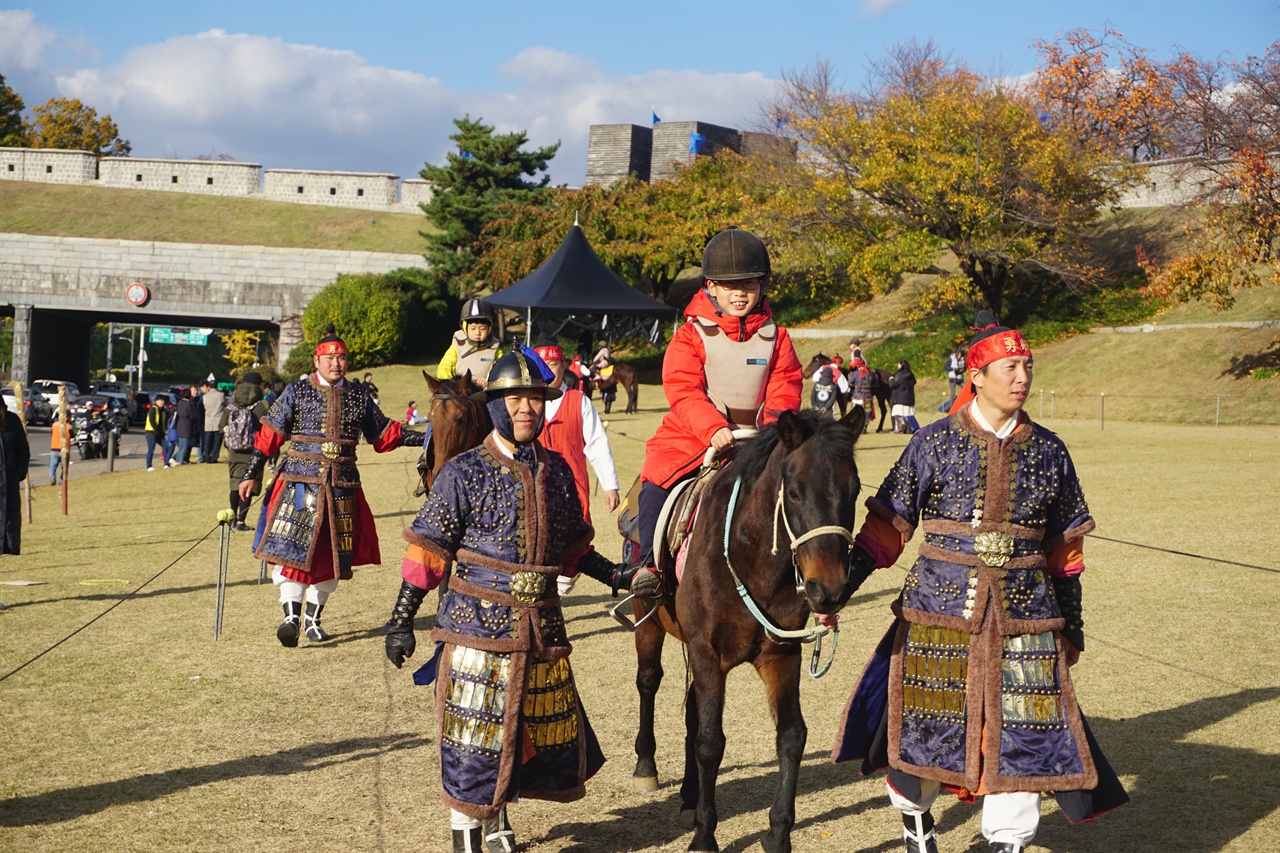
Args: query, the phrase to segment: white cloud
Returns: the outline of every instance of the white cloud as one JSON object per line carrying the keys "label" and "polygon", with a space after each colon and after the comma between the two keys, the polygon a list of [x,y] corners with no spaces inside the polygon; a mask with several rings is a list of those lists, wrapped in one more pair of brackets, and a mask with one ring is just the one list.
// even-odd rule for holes
{"label": "white cloud", "polygon": [[4,66],[0,71],[10,75],[16,71],[33,71],[43,64],[45,49],[55,41],[56,33],[47,26],[36,22],[34,13],[29,10],[0,10],[0,59]]}
{"label": "white cloud", "polygon": [[414,178],[424,161],[441,162],[450,147],[451,120],[468,113],[501,131],[526,130],[532,147],[564,142],[550,169],[555,183],[580,184],[584,178],[589,124],[648,123],[651,106],[667,120],[698,120],[743,127],[755,121],[758,102],[772,94],[773,82],[760,73],[726,74],[665,70],[613,77],[589,59],[542,47],[527,48],[497,70],[510,83],[506,91],[459,91],[425,75],[376,66],[354,53],[288,43],[279,39],[214,30],[132,49],[116,66],[84,69],[57,77],[59,94],[79,98],[102,113],[110,113],[138,156],[194,156],[215,151],[273,168],[304,168],[388,172]]}
{"label": "white cloud", "polygon": [[862,0],[860,7],[860,15],[865,18],[877,17],[884,14],[894,7],[902,4],[905,0]]}

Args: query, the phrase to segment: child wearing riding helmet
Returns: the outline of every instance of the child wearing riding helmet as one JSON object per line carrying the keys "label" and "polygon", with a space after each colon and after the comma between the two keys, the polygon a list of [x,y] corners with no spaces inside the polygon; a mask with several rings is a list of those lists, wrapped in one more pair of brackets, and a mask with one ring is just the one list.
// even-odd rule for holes
{"label": "child wearing riding helmet", "polygon": [[455,332],[450,346],[441,358],[437,371],[437,379],[450,380],[470,370],[472,379],[478,387],[484,388],[486,378],[495,361],[502,356],[501,342],[493,332],[495,313],[489,302],[482,298],[471,298],[464,303],[461,313],[461,327],[459,332]]}
{"label": "child wearing riding helmet", "polygon": [[771,270],[767,248],[758,237],[734,226],[714,236],[703,249],[703,287],[685,308],[685,322],[674,335],[664,357],[662,382],[670,409],[646,447],[638,512],[642,565],[631,584],[633,593],[656,596],[661,584],[653,551],[655,526],[664,501],[674,485],[696,472],[708,446],[721,450],[733,444],[733,429],[762,427],[773,422],[782,411],[796,411],[800,408],[803,372],[788,332],[775,324],[764,292]]}

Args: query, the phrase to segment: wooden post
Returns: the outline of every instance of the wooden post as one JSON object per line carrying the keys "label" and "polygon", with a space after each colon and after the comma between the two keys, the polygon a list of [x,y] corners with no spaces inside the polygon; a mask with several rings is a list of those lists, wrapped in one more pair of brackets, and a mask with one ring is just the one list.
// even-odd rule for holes
{"label": "wooden post", "polygon": [[58,428],[60,432],[60,444],[61,506],[62,515],[68,515],[68,479],[70,444],[68,422],[68,413],[66,385],[58,385]]}

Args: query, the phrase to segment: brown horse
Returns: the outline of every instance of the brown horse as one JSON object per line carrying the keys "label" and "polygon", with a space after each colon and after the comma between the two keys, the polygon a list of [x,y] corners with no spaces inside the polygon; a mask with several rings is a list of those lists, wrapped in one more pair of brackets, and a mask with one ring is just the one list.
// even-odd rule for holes
{"label": "brown horse", "polygon": [[485,404],[471,399],[470,395],[481,389],[472,382],[470,371],[452,380],[440,380],[422,371],[432,394],[428,417],[431,428],[431,436],[424,448],[418,464],[421,482],[414,494],[420,496],[427,493],[442,466],[451,458],[480,444],[492,429],[492,424]]}
{"label": "brown horse", "polygon": [[[664,599],[655,616],[636,626],[640,717],[633,782],[638,791],[657,789],[653,706],[662,675],[662,647],[667,633],[686,643],[692,680],[686,704],[686,761],[681,796],[681,822],[696,827],[690,850],[717,851],[715,785],[725,746],[723,718],[726,674],[737,665],[750,662],[764,682],[776,728],[779,779],[763,849],[772,853],[790,851],[798,771],[807,736],[799,702],[801,645],[814,637],[803,630],[812,613],[836,614],[850,596],[847,566],[860,484],[853,448],[865,425],[865,412],[857,407],[839,422],[812,410],[785,414],[743,446],[704,490],[680,583],[668,573],[667,589],[675,588],[674,601]],[[769,629],[749,610],[754,605],[771,625]],[[645,609],[633,600],[633,613],[640,620]]]}
{"label": "brown horse", "polygon": [[603,379],[594,378],[583,382],[600,391],[605,414],[610,414],[612,403],[617,393],[617,387],[620,383],[626,391],[628,396],[628,401],[624,411],[627,415],[638,412],[638,387],[634,368],[629,364],[619,362],[613,365],[613,373],[610,377]]}
{"label": "brown horse", "polygon": [[[890,373],[884,370],[871,369],[872,379],[872,394],[880,409],[879,421],[876,432],[883,432],[885,420],[890,408],[889,401],[890,390],[889,381]],[[804,378],[809,379],[821,367],[831,363],[831,358],[821,353],[817,353],[804,369]],[[838,395],[838,401],[842,416],[846,411],[851,396]]]}

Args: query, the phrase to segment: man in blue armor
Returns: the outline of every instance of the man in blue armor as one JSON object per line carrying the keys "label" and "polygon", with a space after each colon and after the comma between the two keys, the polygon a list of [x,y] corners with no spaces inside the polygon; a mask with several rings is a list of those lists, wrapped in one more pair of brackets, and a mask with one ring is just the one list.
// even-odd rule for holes
{"label": "man in blue armor", "polygon": [[290,444],[264,499],[254,543],[255,556],[274,564],[273,576],[285,615],[276,636],[284,647],[296,647],[301,633],[314,643],[331,639],[320,624],[321,613],[340,579],[350,579],[353,566],[381,563],[374,518],[360,486],[356,450],[361,435],[379,454],[404,446],[422,446],[423,436],[386,417],[370,397],[365,384],[347,381],[348,350],[330,323],[314,354],[315,373],[289,384],[264,417],[237,491],[246,507],[267,460],[278,453],[285,440]]}
{"label": "man in blue armor", "polygon": [[451,810],[454,853],[511,853],[516,837],[507,820],[506,805],[522,797],[569,801],[583,797],[585,783],[605,761],[582,707],[569,663],[570,650],[555,579],[564,571],[576,569],[597,577],[616,568],[590,549],[593,531],[584,518],[571,468],[558,453],[546,450],[537,440],[544,426],[544,403],[562,392],[545,384],[553,375],[531,350],[519,348],[496,361],[478,398],[485,400],[495,428],[482,444],[446,462],[405,537],[409,544],[402,570],[403,583],[386,630],[386,655],[397,668],[416,650],[412,621],[426,593],[439,584],[450,561],[456,565],[438,611],[432,636],[438,647],[427,668],[435,680],[443,801]]}
{"label": "man in blue armor", "polygon": [[925,539],[892,610],[896,619],[868,665],[850,701],[833,754],[836,762],[863,758],[863,773],[887,766],[890,802],[903,813],[907,853],[937,853],[931,805],[942,787],[969,801],[983,795],[982,831],[994,853],[1021,853],[1036,835],[1042,792],[1053,791],[1068,820],[1078,824],[1129,799],[1094,739],[1076,701],[1070,670],[1084,648],[1081,608],[1084,536],[1095,528],[1070,456],[1061,438],[1030,420],[1023,408],[1031,388],[1032,355],[1021,335],[982,311],[966,357],[970,402],[949,417],[917,431],[867,507],[869,512],[850,556],[850,573],[855,589],[874,569],[893,565],[918,528]]}

